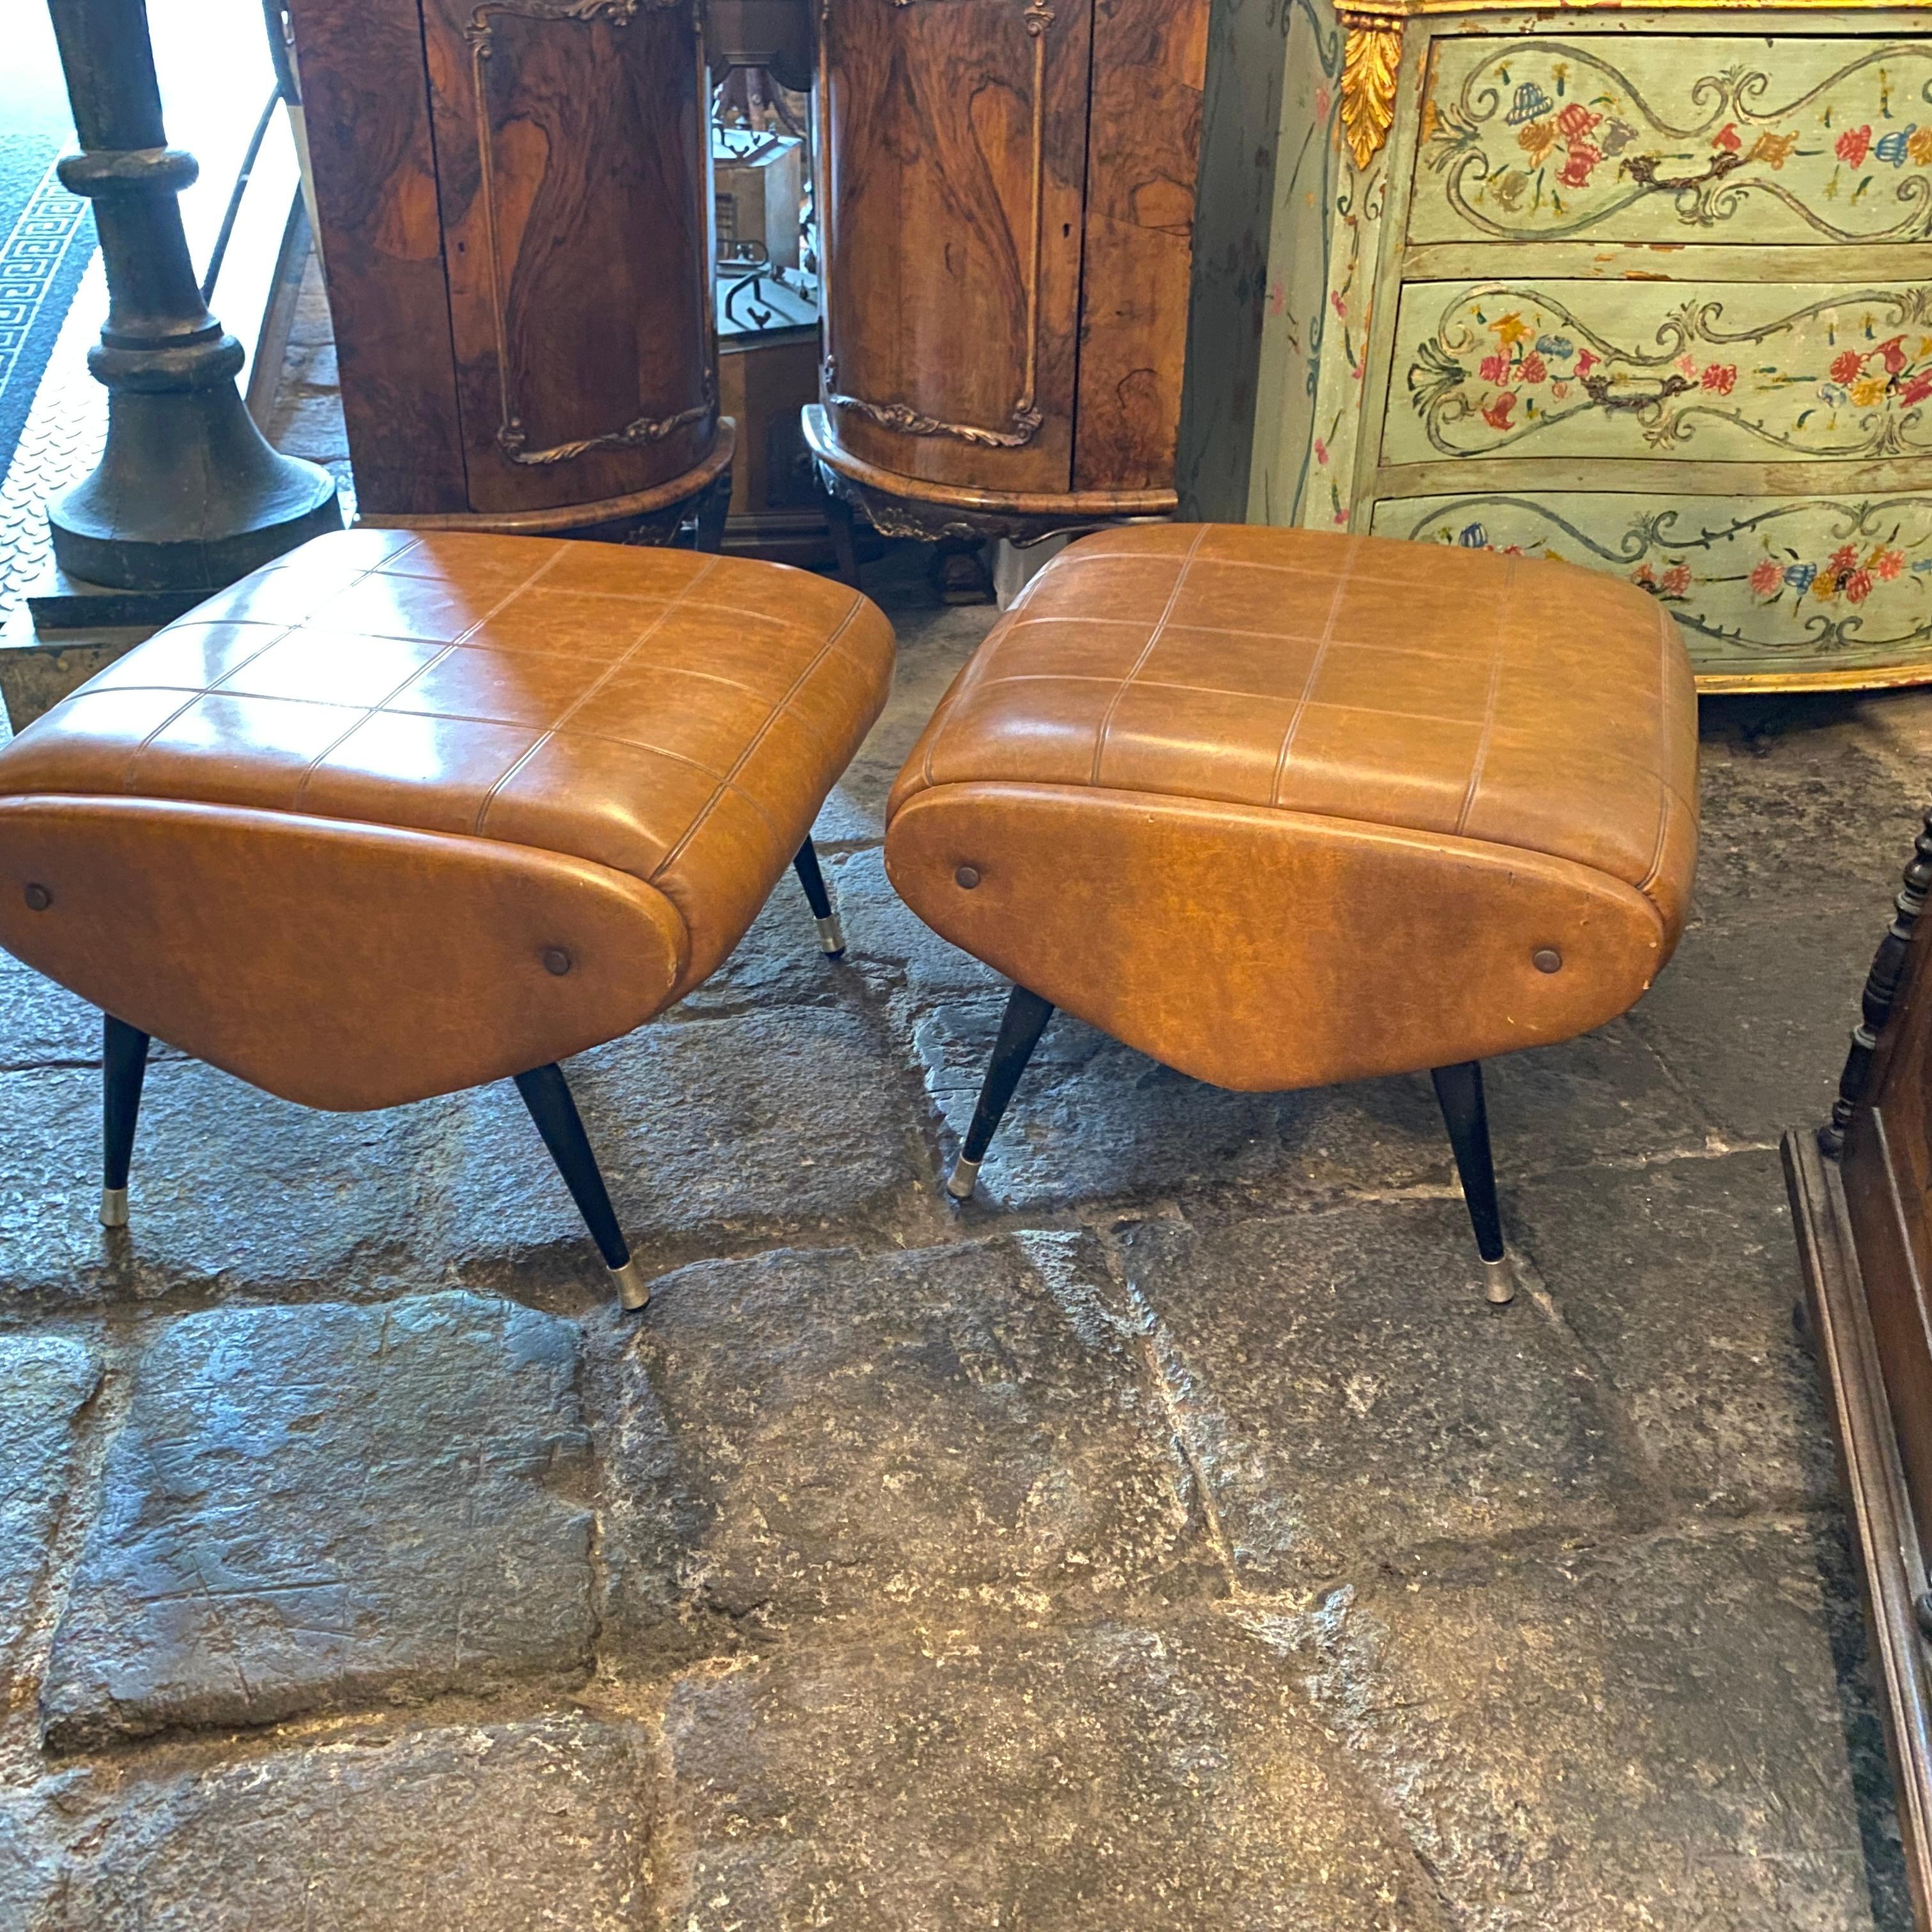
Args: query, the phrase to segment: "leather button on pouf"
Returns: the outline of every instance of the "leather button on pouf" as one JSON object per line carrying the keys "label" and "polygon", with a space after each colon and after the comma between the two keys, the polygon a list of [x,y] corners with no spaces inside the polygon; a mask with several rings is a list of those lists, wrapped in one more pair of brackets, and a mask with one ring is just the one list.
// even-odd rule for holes
{"label": "leather button on pouf", "polygon": [[956,873],[956,882],[961,888],[969,890],[976,888],[980,881],[980,875],[977,869],[970,866],[959,867]]}
{"label": "leather button on pouf", "polygon": [[1538,950],[1533,956],[1532,963],[1538,971],[1545,974],[1554,974],[1562,968],[1562,958],[1560,952],[1554,948],[1545,947]]}
{"label": "leather button on pouf", "polygon": [[542,962],[547,971],[555,976],[564,976],[572,970],[573,962],[570,953],[562,948],[553,946],[545,950],[542,955]]}
{"label": "leather button on pouf", "polygon": [[52,903],[52,894],[47,888],[40,884],[29,884],[25,887],[24,897],[28,908],[36,911],[42,911],[49,908]]}

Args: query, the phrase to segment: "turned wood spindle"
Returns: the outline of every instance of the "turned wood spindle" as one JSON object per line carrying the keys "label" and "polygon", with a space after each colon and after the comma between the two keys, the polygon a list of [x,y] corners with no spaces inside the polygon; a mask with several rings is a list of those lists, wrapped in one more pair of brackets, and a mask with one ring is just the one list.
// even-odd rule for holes
{"label": "turned wood spindle", "polygon": [[1830,1120],[1817,1132],[1820,1148],[1829,1158],[1840,1156],[1852,1114],[1864,1093],[1879,1036],[1890,1016],[1898,989],[1912,935],[1932,891],[1932,810],[1928,810],[1914,844],[1914,856],[1904,871],[1903,887],[1895,901],[1895,917],[1878,948],[1863,992],[1862,1024],[1854,1030]]}

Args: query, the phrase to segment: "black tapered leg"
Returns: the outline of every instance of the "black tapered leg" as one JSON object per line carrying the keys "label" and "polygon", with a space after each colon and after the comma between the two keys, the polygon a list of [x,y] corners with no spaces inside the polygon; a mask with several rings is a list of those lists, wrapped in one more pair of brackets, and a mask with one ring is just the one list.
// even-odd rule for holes
{"label": "black tapered leg", "polygon": [[697,516],[693,545],[698,552],[713,554],[722,553],[732,491],[733,475],[728,467],[715,482],[700,503]]}
{"label": "black tapered leg", "polygon": [[849,502],[836,495],[826,498],[826,520],[840,580],[856,590],[862,588],[856,551],[854,508]]}
{"label": "black tapered leg", "polygon": [[98,1216],[102,1226],[111,1228],[125,1226],[128,1220],[128,1191],[132,1151],[150,1043],[150,1036],[111,1015],[104,1015],[104,1180]]}
{"label": "black tapered leg", "polygon": [[515,1084],[605,1263],[616,1278],[623,1308],[633,1312],[647,1305],[650,1292],[636,1269],[567,1082],[560,1068],[554,1062],[516,1076]]}
{"label": "black tapered leg", "polygon": [[808,836],[801,846],[794,860],[795,872],[808,902],[817,925],[821,949],[829,958],[842,957],[846,947],[842,922],[825,881],[812,840]]}
{"label": "black tapered leg", "polygon": [[1432,1078],[1454,1152],[1485,1274],[1489,1300],[1499,1305],[1511,1301],[1515,1293],[1502,1224],[1480,1062],[1468,1062],[1435,1070]]}
{"label": "black tapered leg", "polygon": [[982,1162],[1033,1053],[1054,1011],[1053,1005],[1024,988],[1016,985],[1010,996],[982,1088],[960,1156],[947,1184],[947,1192],[956,1200],[970,1198]]}

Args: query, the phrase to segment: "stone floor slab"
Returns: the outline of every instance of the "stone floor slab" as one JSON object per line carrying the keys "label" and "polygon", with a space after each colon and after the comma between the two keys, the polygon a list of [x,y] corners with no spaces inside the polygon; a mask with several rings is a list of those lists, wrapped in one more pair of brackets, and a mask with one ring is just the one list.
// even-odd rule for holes
{"label": "stone floor slab", "polygon": [[[931,1192],[931,1181],[910,1107],[910,1078],[878,1045],[868,1021],[853,1012],[811,1007],[760,1011],[734,1018],[656,1024],[572,1060],[566,1070],[616,1208],[634,1250],[664,1261],[717,1249],[748,1234],[796,1234],[834,1225],[881,1232]],[[574,1207],[543,1150],[512,1086],[502,1082],[440,1102],[443,1147],[434,1246],[472,1283],[527,1282],[532,1264],[554,1258],[602,1288],[603,1276]]]}
{"label": "stone floor slab", "polygon": [[588,1453],[578,1389],[577,1330],[559,1318],[466,1294],[399,1300],[383,1307],[224,1308],[168,1324],[140,1361],[129,1414],[107,1456],[104,1491],[56,1634],[41,1702],[49,1742],[67,1748],[177,1726],[262,1724],[307,1712],[570,1676],[587,1668],[591,1638],[590,1516],[557,1487],[578,1479]]}
{"label": "stone floor slab", "polygon": [[1382,1204],[1293,1216],[1147,1222],[1122,1231],[1128,1277],[1154,1329],[1180,1414],[1239,1576],[1258,1590],[1298,1591],[1380,1564],[1420,1562],[1424,1548],[1526,1536],[1597,1536],[1624,1521],[1641,1504],[1637,1474],[1585,1357],[1526,1296],[1500,1312],[1484,1301],[1460,1202]]}
{"label": "stone floor slab", "polygon": [[8,954],[0,952],[0,1072],[55,1064],[98,1064],[101,1055],[103,1022],[100,1011]]}
{"label": "stone floor slab", "polygon": [[1634,1014],[1630,1022],[1721,1134],[1736,1142],[1772,1143],[1791,1126],[1820,1124],[1828,1115],[1865,976],[1892,913],[1888,898],[1874,892],[1855,910],[1812,904],[1705,919],[1686,930],[1676,956]]}
{"label": "stone floor slab", "polygon": [[1737,1932],[1906,1932],[1911,1925],[1879,1730],[1863,1671],[1858,1604],[1834,1524],[1821,1532],[1802,1524],[1667,1537],[1489,1568],[1472,1558],[1437,1580],[1336,1597],[1307,1623],[1310,1685],[1330,1720],[1405,1820],[1458,1926],[1493,1932],[1622,1926]]}
{"label": "stone floor slab", "polygon": [[1730,1514],[1832,1505],[1838,1479],[1816,1361],[1796,1321],[1802,1287],[1779,1157],[1768,1150],[1661,1164],[1633,1172],[1584,1172],[1547,1178],[1521,1196],[1516,1232],[1567,1322],[1602,1370],[1662,1481],[1688,1507]]}
{"label": "stone floor slab", "polygon": [[665,1871],[666,1919],[681,1932],[784,1932],[810,1926],[879,1932],[1447,1932],[1424,1873],[1267,1652],[1210,1616],[1144,1625],[1112,1622],[1059,1631],[985,1624],[926,1632],[855,1650],[796,1650],[722,1676],[693,1677],[674,1693],[666,1724],[681,1830]]}
{"label": "stone floor slab", "polygon": [[32,1932],[634,1932],[648,1912],[652,1798],[636,1739],[625,1729],[562,1716],[527,1724],[442,1729],[291,1747],[272,1757],[125,1789],[95,1851],[78,1863],[56,1908]]}
{"label": "stone floor slab", "polygon": [[1042,1234],[874,1257],[847,1250],[800,1251],[692,1266],[665,1278],[608,1384],[615,1408],[599,1554],[612,1580],[604,1645],[606,1666],[640,1667],[684,1609],[767,1632],[829,1616],[900,1616],[919,1606],[1043,1606],[1054,1596],[1107,1600],[1151,1588],[1206,1587],[1215,1579],[1191,1520],[1186,1475],[1163,1409],[1141,1371],[1133,1338],[1105,1307],[1108,1286],[1097,1242],[1083,1234]]}
{"label": "stone floor slab", "polygon": [[[688,996],[676,1010],[681,1018],[730,1016],[752,1006],[778,1007],[836,1004],[856,990],[849,967],[824,955],[808,904],[791,872],[787,872],[734,952],[711,978]],[[822,861],[828,881],[837,876],[835,862]]]}
{"label": "stone floor slab", "polygon": [[58,1922],[48,1918],[61,1888],[64,1864],[61,1846],[52,1826],[52,1805],[44,1789],[0,1792],[0,1924],[11,1932],[40,1932]]}
{"label": "stone floor slab", "polygon": [[[1453,1162],[1430,1082],[1423,1074],[1288,1094],[1249,1094],[1216,1088],[1169,1070],[1068,1016],[1055,1016],[981,1171],[982,1200],[1006,1212],[1029,1212],[1234,1186],[1264,1200],[1305,1201],[1453,1183]],[[1578,1040],[1490,1061],[1486,1070],[1496,1160],[1504,1178],[1559,1165],[1704,1146],[1708,1128],[1696,1108],[1625,1021]],[[901,1006],[932,1102],[943,1118],[942,1155],[950,1162],[970,1121],[998,1027],[1001,999],[956,998],[919,1016],[908,1000]]]}
{"label": "stone floor slab", "polygon": [[124,1231],[104,1231],[97,1220],[100,1173],[100,1074],[87,1069],[0,1074],[0,1140],[11,1156],[0,1188],[0,1236],[5,1292],[52,1298],[150,1297],[178,1290],[297,1293],[320,1283],[374,1293],[398,1275],[434,1268],[422,1243],[421,1212],[436,1145],[430,1109],[410,1108],[357,1115],[322,1114],[283,1102],[203,1065],[184,1062],[152,1066],[146,1084],[131,1182],[131,1225]]}
{"label": "stone floor slab", "polygon": [[1742,740],[1725,731],[1720,715],[1707,708],[1700,752],[1700,848],[1695,897],[1705,916],[1731,917],[1748,911],[1772,914],[1826,904],[1852,910],[1870,904],[1879,915],[1874,945],[1926,806],[1923,786],[1903,782],[1877,730],[1856,700],[1840,710],[1829,698],[1806,701],[1784,713],[1778,728]]}
{"label": "stone floor slab", "polygon": [[15,1335],[0,1337],[0,1708],[13,1701],[16,1652],[46,1568],[52,1534],[67,1510],[81,1418],[100,1384],[101,1368],[91,1347],[62,1335]]}
{"label": "stone floor slab", "polygon": [[875,848],[841,860],[834,875],[841,902],[845,910],[850,958],[868,980],[890,992],[899,991],[921,1009],[931,1003],[975,995],[1005,997],[1008,984],[991,969],[932,932],[899,898],[886,874],[883,849]]}

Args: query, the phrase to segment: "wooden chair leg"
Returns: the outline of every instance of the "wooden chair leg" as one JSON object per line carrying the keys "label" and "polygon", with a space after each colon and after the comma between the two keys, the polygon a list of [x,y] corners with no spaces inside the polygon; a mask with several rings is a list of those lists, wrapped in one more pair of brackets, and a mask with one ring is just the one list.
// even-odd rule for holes
{"label": "wooden chair leg", "polygon": [[1514,1300],[1515,1288],[1502,1230],[1480,1062],[1468,1062],[1436,1070],[1432,1076],[1451,1144],[1485,1274],[1488,1299],[1492,1304],[1504,1305]]}
{"label": "wooden chair leg", "polygon": [[634,1312],[648,1305],[650,1290],[633,1262],[576,1106],[562,1070],[554,1062],[515,1076],[515,1084],[617,1286],[623,1309]]}
{"label": "wooden chair leg", "polygon": [[128,1191],[132,1152],[150,1044],[150,1036],[110,1014],[104,1016],[104,1178],[99,1208],[100,1224],[108,1228],[125,1227],[129,1220]]}
{"label": "wooden chair leg", "polygon": [[1025,988],[1016,985],[1011,992],[976,1110],[958,1159],[946,1184],[947,1193],[962,1202],[971,1198],[984,1156],[1041,1036],[1055,1010],[1052,1004]]}
{"label": "wooden chair leg", "polygon": [[794,859],[795,872],[807,898],[816,922],[822,951],[830,958],[841,958],[846,948],[842,924],[826,884],[812,840],[807,837]]}

